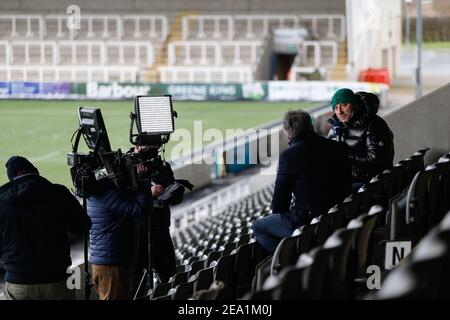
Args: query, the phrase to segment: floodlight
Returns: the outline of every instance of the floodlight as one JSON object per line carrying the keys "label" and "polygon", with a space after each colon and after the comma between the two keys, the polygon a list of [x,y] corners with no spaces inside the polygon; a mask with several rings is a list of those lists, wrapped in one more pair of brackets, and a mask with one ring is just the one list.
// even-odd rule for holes
{"label": "floodlight", "polygon": [[[170,134],[174,131],[174,117],[176,114],[173,110],[171,95],[164,95],[162,96],[137,96],[135,100],[135,106],[134,113],[131,114],[130,141],[131,143],[141,145],[160,145],[168,142]],[[134,119],[136,123],[138,134],[135,136],[132,132]]]}

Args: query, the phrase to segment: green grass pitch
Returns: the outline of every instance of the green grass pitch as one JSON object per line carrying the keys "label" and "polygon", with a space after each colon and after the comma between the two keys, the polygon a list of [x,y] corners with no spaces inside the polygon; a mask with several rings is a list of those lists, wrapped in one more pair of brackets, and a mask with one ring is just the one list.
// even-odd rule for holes
{"label": "green grass pitch", "polygon": [[[66,163],[66,154],[71,151],[70,138],[78,126],[77,107],[86,106],[100,108],[102,112],[113,151],[120,148],[125,152],[131,145],[129,141],[129,127],[130,123],[129,114],[133,108],[133,101],[46,101],[20,100],[2,100],[0,104],[0,126],[1,130],[0,143],[0,184],[7,182],[6,170],[4,166],[8,158],[13,155],[21,155],[29,158],[40,171],[42,175],[55,182],[71,187],[69,168]],[[202,121],[203,132],[209,128],[216,128],[221,130],[225,136],[225,129],[245,129],[257,127],[264,123],[279,119],[287,109],[308,108],[318,104],[310,103],[220,102],[182,102],[174,101],[173,105],[179,116],[175,120],[175,129],[183,128],[193,133],[194,121]],[[173,140],[167,144],[166,155],[170,155],[170,151],[174,144]],[[86,151],[85,142],[80,141],[81,151]],[[189,145],[194,148],[193,140]]]}

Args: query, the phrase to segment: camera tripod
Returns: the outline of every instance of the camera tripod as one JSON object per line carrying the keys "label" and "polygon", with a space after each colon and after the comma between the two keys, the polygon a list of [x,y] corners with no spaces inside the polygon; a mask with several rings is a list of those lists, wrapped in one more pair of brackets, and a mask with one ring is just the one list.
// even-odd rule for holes
{"label": "camera tripod", "polygon": [[[146,235],[144,238],[146,243],[148,257],[147,264],[146,268],[143,269],[143,273],[140,279],[139,284],[133,296],[133,300],[137,300],[141,296],[145,296],[145,297],[149,296],[150,290],[153,290],[154,285],[153,281],[154,271],[153,272],[151,253],[152,253],[151,246],[151,213],[149,213],[147,219],[147,229],[145,229]],[[144,294],[139,294],[144,286],[144,282],[147,289]],[[138,239],[138,241],[142,242],[142,239]],[[139,254],[141,252],[138,252],[138,256]]]}
{"label": "camera tripod", "polygon": [[[91,282],[91,276],[89,272],[88,252],[89,242],[89,230],[83,236],[83,240],[84,262],[84,266],[85,296],[85,300],[90,300],[91,290],[92,285]],[[85,168],[81,172],[82,197],[82,206],[84,214],[87,215],[87,208],[86,185],[86,181],[87,173]]]}

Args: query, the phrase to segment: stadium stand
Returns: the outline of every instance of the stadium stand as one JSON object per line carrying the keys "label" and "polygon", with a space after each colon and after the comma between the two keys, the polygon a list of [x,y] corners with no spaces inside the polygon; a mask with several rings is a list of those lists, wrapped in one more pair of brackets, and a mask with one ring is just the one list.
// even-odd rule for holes
{"label": "stadium stand", "polygon": [[[319,68],[323,70],[331,68],[344,61],[338,55],[341,46],[345,46],[345,17],[341,15],[294,15],[290,14],[250,15],[193,14],[165,15],[103,15],[82,13],[79,26],[84,32],[66,28],[67,15],[22,15],[6,14],[0,15],[0,49],[0,76],[8,81],[130,81],[148,80],[166,82],[247,82],[258,80],[255,75],[265,51],[271,50],[272,31],[276,28],[305,28],[310,36],[300,46],[293,72],[313,72]],[[151,78],[152,72],[157,74]]]}
{"label": "stadium stand", "polygon": [[207,14],[209,15],[187,15],[182,18],[181,41],[173,41],[168,44],[168,65],[159,67],[162,82],[206,82],[214,79],[223,82],[231,82],[235,81],[244,82],[258,80],[255,75],[263,55],[270,45],[272,37],[272,33],[275,28],[306,28],[309,32],[311,40],[302,43],[300,50],[302,58],[297,60],[294,70],[313,70],[320,67],[331,67],[337,65],[338,55],[338,42],[345,41],[345,17],[340,15],[219,15]]}
{"label": "stadium stand", "polygon": [[160,50],[169,33],[168,18],[164,15],[104,15],[82,14],[79,27],[88,32],[77,32],[77,28],[67,31],[65,24],[68,16],[62,15],[12,15],[0,15],[0,28],[2,32],[0,38],[0,60],[3,65],[0,69],[1,76],[8,81],[112,81],[137,81],[143,77],[140,73],[147,73],[154,63],[156,53]]}
{"label": "stadium stand", "polygon": [[[424,170],[423,159],[428,149],[422,149],[394,166],[393,170],[387,170],[376,177],[369,183],[321,216],[295,231],[291,237],[283,239],[278,246],[273,256],[267,256],[264,251],[254,240],[249,225],[259,217],[270,214],[270,203],[273,190],[272,184],[229,206],[220,213],[176,231],[173,235],[179,272],[167,283],[157,284],[151,297],[169,299],[166,293],[171,289],[170,299],[186,298],[200,290],[207,289],[215,281],[222,282],[224,286],[218,295],[217,299],[353,299],[360,298],[367,294],[366,281],[366,270],[367,266],[383,260],[384,251],[379,249],[389,238],[390,220],[386,218],[386,208],[379,205],[382,200],[400,193],[406,189],[415,189],[414,177],[435,168],[428,167]],[[439,183],[446,188],[448,181],[448,155],[441,158],[442,168]],[[441,211],[448,209],[448,201],[441,201]],[[412,239],[417,232],[413,231],[409,235]],[[178,290],[182,291],[179,295],[175,294]]]}
{"label": "stadium stand", "polygon": [[[388,274],[382,284],[382,288],[377,293],[366,296],[366,299],[449,299],[448,287],[449,281],[447,270],[449,266],[449,253],[450,235],[449,231],[450,213],[448,209],[449,203],[448,199],[440,196],[448,196],[447,185],[449,181],[448,172],[448,154],[439,159],[434,165],[429,166],[423,171],[418,172],[408,191],[408,199],[405,205],[407,209],[416,211],[407,213],[406,217],[412,226],[409,231],[413,240],[420,239],[411,254],[406,257],[405,261]],[[419,179],[428,179],[428,187],[421,187]],[[439,199],[439,206],[432,206],[437,203],[430,198]],[[433,180],[439,176],[439,187]],[[438,171],[436,165],[444,163]],[[427,211],[421,211],[424,207]],[[441,214],[446,211],[446,215]],[[419,178],[423,176],[428,178]]]}

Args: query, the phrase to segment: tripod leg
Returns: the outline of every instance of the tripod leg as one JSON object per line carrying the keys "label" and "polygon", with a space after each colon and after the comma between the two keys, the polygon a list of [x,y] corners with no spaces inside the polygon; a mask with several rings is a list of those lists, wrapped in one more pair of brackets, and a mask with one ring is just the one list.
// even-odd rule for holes
{"label": "tripod leg", "polygon": [[144,281],[147,275],[148,271],[147,269],[144,269],[144,271],[140,281],[137,289],[134,295],[133,300],[136,300],[141,290],[141,288],[144,283]]}
{"label": "tripod leg", "polygon": [[[89,272],[88,252],[89,242],[89,233],[84,234],[84,266],[85,288],[85,300],[90,300],[91,290],[91,276]],[[86,186],[86,172],[82,172],[82,205],[84,213],[87,215],[87,209]]]}

